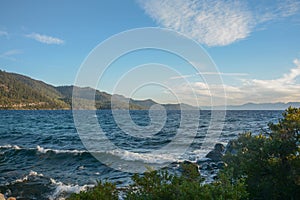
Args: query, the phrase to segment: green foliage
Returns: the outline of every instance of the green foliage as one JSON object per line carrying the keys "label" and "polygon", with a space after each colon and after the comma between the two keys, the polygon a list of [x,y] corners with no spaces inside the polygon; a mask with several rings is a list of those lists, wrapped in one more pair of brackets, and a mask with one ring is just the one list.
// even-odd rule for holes
{"label": "green foliage", "polygon": [[[181,166],[182,173],[179,175],[171,174],[167,171],[162,170],[158,171],[150,171],[140,175],[136,174],[132,176],[133,184],[126,189],[122,191],[125,199],[128,200],[168,200],[205,199],[203,200],[211,199],[220,200],[229,199],[234,200],[243,199],[247,199],[248,194],[247,193],[243,181],[239,181],[234,182],[230,181],[228,174],[224,173],[220,174],[219,179],[215,182],[211,184],[202,184],[203,179],[201,177],[196,165],[191,163],[183,163]],[[82,192],[79,194],[72,194],[67,200],[87,200],[118,199],[118,192],[114,184],[108,183],[103,184],[100,182],[96,187],[86,192]]]}
{"label": "green foliage", "polygon": [[105,182],[107,183],[103,183],[99,182],[97,186],[87,191],[83,191],[78,194],[73,194],[67,199],[70,200],[117,200],[118,198],[118,193],[115,185],[111,183]]}
{"label": "green foliage", "polygon": [[131,200],[174,200],[197,199],[246,199],[248,195],[246,191],[245,186],[242,181],[233,182],[229,181],[229,177],[225,174],[220,175],[219,180],[211,184],[202,184],[202,179],[197,169],[194,164],[182,164],[181,168],[183,169],[181,176],[174,175],[170,174],[166,171],[154,171],[145,173],[143,176],[135,175],[132,178],[134,183],[130,188],[127,194],[126,199]]}
{"label": "green foliage", "polygon": [[214,199],[225,200],[229,199],[233,200],[244,199],[248,199],[249,194],[246,190],[246,186],[243,178],[242,178],[235,180],[232,179],[232,171],[228,170],[228,171],[219,173],[217,181],[214,182],[210,184],[203,186],[208,188],[207,197],[209,198],[203,198],[206,199]]}
{"label": "green foliage", "polygon": [[277,124],[269,123],[270,133],[262,133],[258,135],[253,135],[250,133],[246,133],[239,136],[233,143],[237,152],[236,154],[229,154],[225,155],[224,160],[227,164],[227,170],[233,170],[233,178],[236,179],[245,178],[247,186],[247,190],[250,194],[251,199],[297,199],[300,195],[300,147],[299,149],[300,112],[300,108],[288,108],[283,114],[283,119],[280,119]]}

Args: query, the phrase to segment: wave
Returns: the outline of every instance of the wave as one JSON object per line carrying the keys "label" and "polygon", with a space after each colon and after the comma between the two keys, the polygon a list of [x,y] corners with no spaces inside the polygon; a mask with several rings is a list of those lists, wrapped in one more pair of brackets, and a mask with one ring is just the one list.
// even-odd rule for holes
{"label": "wave", "polygon": [[[18,187],[18,190],[23,190],[24,188],[24,191],[18,191],[21,196],[25,199],[30,198],[22,195],[27,195],[27,192],[25,192],[27,187],[23,187],[26,185],[30,185],[33,186],[38,187],[37,184],[38,183],[42,185],[48,189],[44,192],[48,194],[42,198],[44,199],[55,200],[63,200],[69,195],[73,193],[79,193],[82,191],[86,191],[90,188],[95,187],[95,185],[91,184],[82,185],[66,184],[60,181],[58,181],[50,177],[46,177],[41,173],[31,170],[30,172],[22,177],[11,182],[6,184],[6,185],[9,189],[9,186],[14,186]],[[18,183],[19,187],[15,185],[17,185]],[[32,194],[28,194],[29,196]]]}
{"label": "wave", "polygon": [[174,155],[170,154],[148,154],[138,153],[127,151],[113,150],[105,152],[116,156],[117,156],[124,160],[129,161],[142,161],[145,163],[152,163],[163,164],[169,162],[174,162],[179,160]]}
{"label": "wave", "polygon": [[8,144],[6,145],[0,146],[0,149],[6,149],[23,150],[35,150],[40,153],[45,154],[49,152],[52,152],[57,154],[62,153],[79,154],[83,153],[87,153],[89,151],[83,150],[76,150],[60,149],[56,149],[44,148],[38,145],[37,144],[36,148],[27,148],[21,147],[17,145],[12,145]]}
{"label": "wave", "polygon": [[20,146],[8,144],[6,145],[0,146],[0,149],[11,149],[19,151],[22,150],[34,151],[39,154],[47,154],[52,157],[53,156],[61,154],[70,154],[70,156],[82,156],[82,155],[90,157],[90,154],[94,155],[97,158],[99,155],[99,158],[108,158],[112,156],[119,158],[116,160],[133,161],[131,162],[137,161],[142,162],[148,164],[164,164],[174,162],[181,162],[184,160],[192,160],[188,157],[194,157],[198,159],[205,156],[207,154],[207,150],[203,149],[198,149],[189,153],[192,155],[185,155],[166,153],[140,153],[124,150],[118,149],[106,151],[105,150],[101,151],[96,151],[98,150],[93,151],[73,149],[57,149],[45,148],[39,145],[36,146],[36,148],[25,148]]}
{"label": "wave", "polygon": [[97,154],[103,156],[115,156],[121,159],[121,160],[130,161],[141,161],[145,163],[150,163],[161,164],[173,162],[177,162],[181,160],[182,160],[178,155],[163,153],[165,154],[149,153],[138,153],[125,150],[121,150],[117,149],[108,151],[94,151],[90,152],[86,150],[57,149],[45,148],[38,145],[34,148],[25,148],[20,146],[7,144],[9,145],[0,146],[0,149],[6,149],[23,150],[36,151],[37,153],[44,154],[52,153],[57,154],[71,154],[77,156],[79,156],[83,154],[89,154],[91,153],[97,155]]}
{"label": "wave", "polygon": [[65,184],[59,181],[57,181],[54,179],[50,178],[50,180],[51,184],[55,186],[55,189],[53,193],[49,195],[49,200],[62,200],[66,198],[64,196],[67,194],[77,193],[77,194],[83,191],[87,191],[90,187],[91,188],[96,186],[91,184],[89,185],[85,185],[81,186],[79,185],[75,185]]}
{"label": "wave", "polygon": [[28,181],[30,176],[40,177],[44,177],[44,175],[40,173],[40,174],[32,170],[31,170],[27,176],[26,174],[23,178],[17,179],[11,183],[20,183]]}
{"label": "wave", "polygon": [[76,154],[86,153],[89,151],[83,150],[69,150],[59,149],[61,150],[55,149],[47,149],[42,147],[38,145],[37,144],[36,150],[41,153],[44,153],[53,152],[57,154],[61,153],[65,153]]}
{"label": "wave", "polygon": [[7,145],[0,146],[0,149],[12,149],[19,150],[22,148],[17,145],[11,145],[9,144]]}

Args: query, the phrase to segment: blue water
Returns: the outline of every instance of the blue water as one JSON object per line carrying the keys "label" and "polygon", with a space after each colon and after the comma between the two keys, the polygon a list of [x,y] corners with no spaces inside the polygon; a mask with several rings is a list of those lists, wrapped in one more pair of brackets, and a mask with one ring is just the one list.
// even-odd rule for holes
{"label": "blue water", "polygon": [[[0,111],[0,192],[9,195],[25,199],[60,199],[73,192],[77,192],[93,186],[99,180],[105,180],[117,183],[120,188],[129,184],[131,173],[112,168],[106,163],[102,163],[91,155],[84,145],[76,130],[73,119],[72,111]],[[156,156],[138,154],[159,149],[170,143],[177,133],[181,118],[180,111],[168,111],[166,121],[160,131],[150,137],[141,138],[132,136],[115,123],[111,111],[97,111],[97,119],[108,140],[127,152],[125,153],[114,149],[107,151],[98,147],[97,152],[103,158],[112,162],[117,159],[126,161],[143,163],[147,165],[151,163],[176,162],[179,158],[170,154],[164,154]],[[281,116],[282,111],[227,111],[224,126],[220,137],[215,141],[226,144],[230,139],[234,139],[238,134],[247,131],[258,133],[263,129],[267,130],[267,122],[276,122]],[[208,129],[211,116],[211,111],[201,111],[197,134],[187,151],[180,159],[194,161],[205,156],[205,149],[201,149],[204,137]],[[130,111],[131,117],[135,124],[142,127],[150,124],[149,111]],[[178,145],[185,143],[184,138]]]}

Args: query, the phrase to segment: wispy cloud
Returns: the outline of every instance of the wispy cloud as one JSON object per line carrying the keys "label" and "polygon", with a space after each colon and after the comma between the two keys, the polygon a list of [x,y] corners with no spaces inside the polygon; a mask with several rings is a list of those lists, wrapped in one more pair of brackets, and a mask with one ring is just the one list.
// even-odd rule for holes
{"label": "wispy cloud", "polygon": [[293,62],[295,66],[289,72],[284,74],[280,77],[275,79],[243,79],[240,83],[236,85],[220,84],[214,84],[208,85],[204,82],[199,81],[186,83],[182,81],[179,85],[174,85],[174,82],[170,83],[170,87],[178,94],[182,96],[181,98],[186,99],[186,103],[189,103],[189,99],[192,99],[193,95],[193,91],[197,95],[199,103],[202,105],[210,105],[212,97],[216,99],[219,99],[218,104],[223,104],[224,102],[222,95],[226,91],[226,99],[229,104],[241,104],[249,102],[259,103],[274,102],[284,102],[299,101],[300,97],[300,84],[298,79],[300,76],[300,60],[296,58]]}
{"label": "wispy cloud", "polygon": [[10,50],[5,52],[1,54],[0,53],[0,58],[4,58],[9,60],[16,61],[16,58],[12,57],[15,55],[22,54],[23,52],[22,50],[16,49],[12,49],[14,50]]}
{"label": "wispy cloud", "polygon": [[216,72],[203,72],[199,73],[187,75],[175,76],[169,78],[173,80],[176,79],[182,79],[195,77],[203,75],[221,76],[235,76],[233,77],[240,76],[247,76],[250,74],[244,73],[232,73]]}
{"label": "wispy cloud", "polygon": [[300,2],[297,0],[284,0],[280,1],[279,1],[277,9],[275,9],[274,16],[274,18],[284,17],[288,17],[298,13],[300,9]]}
{"label": "wispy cloud", "polygon": [[173,29],[189,36],[201,43],[210,46],[223,46],[248,37],[258,24],[284,17],[288,17],[295,14],[299,11],[300,5],[299,1],[289,0],[275,1],[264,6],[262,2],[256,4],[255,7],[245,1],[225,0],[221,1],[201,0],[202,1],[190,0],[185,1],[179,0],[138,0],[138,2],[148,15],[154,19],[158,24],[164,27]]}
{"label": "wispy cloud", "polygon": [[64,44],[64,40],[62,40],[62,39],[50,36],[44,35],[37,33],[33,33],[25,35],[27,37],[35,40],[42,43],[49,44],[58,44],[56,45]]}
{"label": "wispy cloud", "polygon": [[280,19],[294,15],[299,13],[300,7],[300,2],[297,0],[277,0],[271,3],[266,1],[267,5],[264,5],[264,2],[262,1],[254,5],[253,5],[251,9],[254,15],[255,19],[254,19],[256,24],[264,23],[265,22],[272,21]]}
{"label": "wispy cloud", "polygon": [[7,37],[8,36],[8,32],[0,30],[0,36],[6,36]]}

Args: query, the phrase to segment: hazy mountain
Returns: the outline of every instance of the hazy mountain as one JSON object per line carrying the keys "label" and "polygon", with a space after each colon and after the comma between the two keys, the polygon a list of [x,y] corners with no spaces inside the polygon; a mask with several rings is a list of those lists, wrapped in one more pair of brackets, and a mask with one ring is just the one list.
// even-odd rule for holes
{"label": "hazy mountain", "polygon": [[[241,105],[229,105],[225,108],[228,110],[284,110],[288,108],[289,106],[296,107],[300,107],[300,102],[292,102],[284,103],[281,102],[277,103],[248,103]],[[201,107],[201,109],[206,110],[210,110],[211,108],[207,106],[205,107]],[[214,109],[218,110],[219,109],[223,109],[222,107],[218,106],[217,105]]]}

